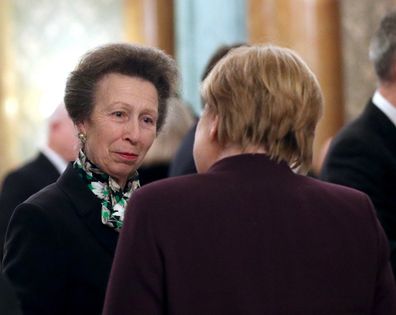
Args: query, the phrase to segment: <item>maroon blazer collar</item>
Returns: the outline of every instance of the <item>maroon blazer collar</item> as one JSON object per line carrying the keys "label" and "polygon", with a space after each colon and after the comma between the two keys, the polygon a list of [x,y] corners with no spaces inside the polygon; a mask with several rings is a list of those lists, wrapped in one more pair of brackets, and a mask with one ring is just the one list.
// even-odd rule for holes
{"label": "maroon blazer collar", "polygon": [[240,172],[245,173],[247,177],[251,174],[255,174],[259,170],[263,170],[269,173],[281,173],[285,175],[292,175],[294,174],[286,162],[283,161],[279,162],[272,160],[265,154],[239,154],[222,159],[213,164],[209,169],[208,172],[217,172],[228,171],[232,170],[236,172]]}

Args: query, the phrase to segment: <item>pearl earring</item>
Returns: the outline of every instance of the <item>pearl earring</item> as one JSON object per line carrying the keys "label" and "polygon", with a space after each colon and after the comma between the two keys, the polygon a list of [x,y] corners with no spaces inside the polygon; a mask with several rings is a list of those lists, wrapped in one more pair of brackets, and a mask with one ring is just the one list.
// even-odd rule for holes
{"label": "pearl earring", "polygon": [[84,143],[85,145],[85,143],[87,139],[86,135],[84,133],[80,132],[78,133],[78,137],[83,145]]}

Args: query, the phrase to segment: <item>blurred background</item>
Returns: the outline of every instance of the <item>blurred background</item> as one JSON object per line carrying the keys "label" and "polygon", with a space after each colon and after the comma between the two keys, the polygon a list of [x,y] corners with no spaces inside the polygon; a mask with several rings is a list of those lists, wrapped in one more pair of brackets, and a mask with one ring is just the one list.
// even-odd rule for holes
{"label": "blurred background", "polygon": [[238,42],[261,43],[273,43],[295,49],[307,62],[319,78],[325,97],[325,113],[320,123],[315,141],[313,170],[319,170],[321,162],[321,153],[326,142],[347,122],[362,110],[375,88],[374,72],[368,58],[369,41],[384,13],[396,6],[396,0],[177,0],[0,0],[0,183],[6,172],[33,157],[45,135],[45,121],[62,99],[66,78],[84,52],[98,45],[116,41],[126,41],[159,47],[174,57],[178,63],[182,77],[181,94],[183,100],[198,116],[200,112],[199,84],[200,77],[209,57],[219,45]]}

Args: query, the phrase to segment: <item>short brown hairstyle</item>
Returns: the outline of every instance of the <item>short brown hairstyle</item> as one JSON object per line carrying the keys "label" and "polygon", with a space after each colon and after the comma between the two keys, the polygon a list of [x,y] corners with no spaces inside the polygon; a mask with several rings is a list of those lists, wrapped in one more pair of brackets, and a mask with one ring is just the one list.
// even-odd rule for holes
{"label": "short brown hairstyle", "polygon": [[139,78],[149,81],[154,85],[157,91],[159,100],[157,127],[157,132],[161,129],[166,116],[168,99],[175,96],[178,76],[176,65],[173,59],[160,50],[155,48],[125,43],[115,43],[99,47],[85,54],[75,69],[71,73],[68,78],[66,85],[64,101],[69,114],[75,124],[82,122],[88,119],[92,113],[95,102],[95,94],[98,82],[106,75],[112,73],[116,73]]}
{"label": "short brown hairstyle", "polygon": [[312,146],[315,129],[322,112],[323,100],[319,84],[315,76],[302,59],[292,50],[271,45],[256,45],[248,47],[235,48],[217,63],[203,83],[202,90],[202,95],[209,112],[219,116],[218,141],[223,145],[231,144],[240,146],[243,150],[250,146],[260,146],[264,148],[271,159],[278,161],[286,161],[293,169],[298,167],[305,171],[309,168],[312,158]]}

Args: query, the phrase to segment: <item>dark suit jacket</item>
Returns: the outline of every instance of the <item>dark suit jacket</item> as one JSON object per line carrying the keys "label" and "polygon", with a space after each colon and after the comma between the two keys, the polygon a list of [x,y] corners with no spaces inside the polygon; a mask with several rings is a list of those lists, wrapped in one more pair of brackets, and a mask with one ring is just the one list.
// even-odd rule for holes
{"label": "dark suit jacket", "polygon": [[195,134],[197,123],[195,123],[188,132],[183,139],[175,155],[170,164],[168,176],[171,177],[189,174],[193,174],[197,172],[196,170],[195,163],[193,157],[193,148],[194,144]]}
{"label": "dark suit jacket", "polygon": [[103,304],[105,290],[119,233],[101,223],[101,205],[99,199],[93,194],[70,164],[57,182],[45,188],[17,207],[11,219],[6,237],[4,258],[3,262],[4,272],[12,283],[21,302],[24,314],[49,314],[53,315],[70,314],[100,314]]}
{"label": "dark suit jacket", "polygon": [[12,287],[8,281],[4,276],[5,275],[0,274],[0,314],[3,315],[22,315],[19,304],[14,291]]}
{"label": "dark suit jacket", "polygon": [[60,175],[59,171],[55,167],[44,154],[39,153],[37,157],[23,166],[8,174],[5,178],[2,185],[2,189],[0,193],[0,262],[3,256],[3,245],[7,227],[12,214],[16,206],[23,202],[29,197],[44,187],[56,181]]}
{"label": "dark suit jacket", "polygon": [[157,163],[149,165],[142,166],[138,169],[139,179],[140,185],[142,186],[157,180],[166,178],[168,177],[169,163],[164,162],[162,163]]}
{"label": "dark suit jacket", "polygon": [[323,166],[320,178],[324,180],[352,187],[362,191],[369,195],[377,211],[379,219],[383,226],[392,248],[392,262],[393,270],[396,276],[396,126],[370,101],[362,114],[355,120],[341,130],[333,140]]}
{"label": "dark suit jacket", "polygon": [[191,175],[159,181],[143,187],[132,196],[118,245],[106,297],[104,314],[176,314],[181,315],[228,314],[316,314],[396,314],[396,293],[388,258],[389,251],[384,233],[376,217],[371,203],[366,195],[352,189],[294,174],[285,163],[277,164],[262,154],[251,155],[247,154],[224,159],[214,164],[206,174]]}

